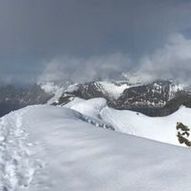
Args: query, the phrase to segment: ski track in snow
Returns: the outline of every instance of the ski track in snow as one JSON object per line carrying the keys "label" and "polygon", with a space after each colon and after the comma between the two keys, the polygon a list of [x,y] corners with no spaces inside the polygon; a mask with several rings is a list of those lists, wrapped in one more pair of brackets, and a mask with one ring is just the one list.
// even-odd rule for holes
{"label": "ski track in snow", "polygon": [[22,128],[22,123],[23,109],[18,112],[13,112],[4,117],[0,119],[0,191],[16,191],[22,188],[27,188],[32,180],[33,174],[34,176],[35,170],[36,162],[31,159],[32,153],[32,149],[33,145],[27,141],[27,134]]}

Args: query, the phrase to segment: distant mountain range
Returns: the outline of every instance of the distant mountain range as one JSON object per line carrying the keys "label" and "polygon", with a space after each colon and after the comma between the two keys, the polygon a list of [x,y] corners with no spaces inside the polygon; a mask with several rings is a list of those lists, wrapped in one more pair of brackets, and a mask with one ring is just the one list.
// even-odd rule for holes
{"label": "distant mountain range", "polygon": [[108,82],[96,81],[82,84],[78,84],[70,86],[65,91],[56,104],[64,104],[70,101],[72,98],[77,97],[85,99],[95,98],[98,97],[102,97],[106,99],[109,106],[116,109],[123,110],[131,110],[143,113],[150,116],[165,116],[170,114],[176,111],[182,105],[187,107],[191,107],[191,92],[189,88],[184,88],[183,86],[175,84],[171,81],[158,80],[153,82],[145,84],[130,84],[127,82]]}
{"label": "distant mountain range", "polygon": [[46,103],[56,105],[64,105],[72,100],[77,97],[84,99],[88,99],[100,97],[105,98],[107,101],[108,106],[120,110],[130,110],[140,112],[149,116],[165,116],[170,114],[176,111],[182,105],[187,107],[191,107],[191,89],[174,83],[173,81],[159,80],[153,82],[140,84],[142,83],[131,84],[126,81],[95,81],[83,83],[69,85],[66,87],[59,86],[52,83],[43,84],[30,86],[26,87],[6,86],[0,86],[0,116],[2,116],[13,110],[19,109],[28,105],[40,104],[44,104]]}
{"label": "distant mountain range", "polygon": [[1,86],[0,89],[0,116],[2,116],[10,112],[11,111],[19,109],[28,105],[41,104],[43,104],[47,102],[52,96],[52,95],[47,93],[38,85],[32,85],[25,87],[14,86],[10,85],[5,85],[7,86]]}

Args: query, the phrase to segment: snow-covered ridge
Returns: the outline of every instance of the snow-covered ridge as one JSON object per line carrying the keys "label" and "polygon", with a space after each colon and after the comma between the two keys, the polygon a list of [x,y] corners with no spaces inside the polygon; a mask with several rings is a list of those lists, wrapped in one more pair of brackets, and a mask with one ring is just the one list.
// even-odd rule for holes
{"label": "snow-covered ridge", "polygon": [[[122,191],[133,190],[140,191],[144,190],[149,191],[159,191],[163,190],[168,191],[190,191],[191,183],[189,174],[191,166],[189,160],[191,157],[191,153],[189,149],[158,143],[144,139],[128,135],[121,134],[103,129],[97,128],[79,119],[79,113],[67,108],[44,105],[45,106],[34,106],[28,107],[22,110],[22,118],[20,118],[20,111],[17,111],[10,115],[6,116],[6,121],[10,121],[14,124],[18,124],[14,129],[20,128],[24,129],[31,143],[36,143],[38,148],[30,157],[30,161],[37,159],[44,162],[43,168],[39,169],[34,175],[32,181],[30,181],[29,187],[24,188],[20,187],[0,187],[4,191],[40,191],[44,190],[49,191],[58,191],[62,190],[67,191],[91,191],[105,190],[114,191],[118,190]],[[27,173],[31,166],[23,166]],[[6,128],[10,129],[10,124],[5,124]],[[3,181],[3,186],[8,184]],[[8,151],[9,146],[4,149]],[[18,164],[29,164],[24,162]],[[2,151],[0,152],[1,157]]]}
{"label": "snow-covered ridge", "polygon": [[[185,149],[163,144],[132,136],[133,135],[165,143],[177,145],[181,145],[177,137],[177,131],[176,126],[177,122],[181,122],[191,128],[191,109],[185,107],[181,107],[174,113],[165,117],[149,117],[140,113],[127,110],[118,110],[108,107],[106,99],[102,98],[97,98],[86,100],[80,98],[74,97],[71,102],[63,106],[52,106],[48,105],[58,100],[65,90],[62,86],[55,86],[55,84],[46,84],[44,90],[55,95],[46,105],[38,106],[31,106],[12,113],[0,119],[0,191],[17,191],[66,190],[78,190],[85,191],[90,189],[95,191],[100,190],[133,190],[140,191],[144,190],[153,191],[153,186],[155,190],[168,190],[168,188],[180,191],[190,191],[189,166],[184,167],[190,157],[190,151]],[[117,84],[113,83],[100,82],[97,87],[104,92],[116,98],[130,88],[127,84],[121,83]],[[185,89],[183,87],[171,85],[169,92],[169,97],[173,97],[175,92]],[[153,93],[161,93],[163,89],[160,83],[153,83]],[[78,85],[72,85],[67,90],[75,91]],[[165,178],[173,177],[173,181],[168,181],[162,178],[167,174]],[[184,177],[183,184],[178,181]],[[110,129],[118,132],[104,130]],[[144,173],[144,179],[141,178]]]}
{"label": "snow-covered ridge", "polygon": [[177,122],[181,122],[187,126],[191,127],[191,122],[190,118],[191,114],[191,109],[182,106],[179,110],[172,114],[168,116],[164,117],[149,117],[140,113],[127,110],[116,110],[108,107],[103,98],[96,98],[88,100],[75,100],[63,107],[67,107],[77,111],[87,116],[98,118],[104,122],[111,125],[116,131],[127,134],[143,137],[154,140],[166,143],[177,145],[181,145],[178,140],[177,135],[177,130],[176,128]]}
{"label": "snow-covered ridge", "polygon": [[103,98],[92,98],[94,99],[85,100],[81,101],[83,100],[78,100],[78,102],[75,100],[72,101],[73,104],[71,105],[70,103],[65,105],[65,107],[69,107],[71,109],[78,111],[82,114],[90,116],[95,118],[99,118],[100,113],[103,108],[107,106],[106,100]]}
{"label": "snow-covered ridge", "polygon": [[80,98],[74,98],[74,100],[64,106],[65,108],[69,108],[76,111],[80,113],[79,119],[80,119],[94,126],[106,129],[115,130],[110,123],[104,122],[101,118],[100,113],[103,108],[107,106],[106,101],[104,98],[96,98],[88,100],[78,99]]}

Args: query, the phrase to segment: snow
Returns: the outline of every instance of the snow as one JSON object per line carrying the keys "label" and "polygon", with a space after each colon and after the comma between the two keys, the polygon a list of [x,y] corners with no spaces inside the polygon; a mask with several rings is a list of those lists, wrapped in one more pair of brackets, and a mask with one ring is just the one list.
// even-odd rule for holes
{"label": "snow", "polygon": [[[94,99],[84,100],[85,101],[79,100],[80,99],[74,101],[71,103],[70,104],[70,108],[79,112],[85,115],[90,116],[96,118],[98,118],[101,111],[106,105],[106,100],[103,98],[92,98]],[[75,105],[74,102],[77,102]],[[67,104],[66,107],[68,106]]]}
{"label": "snow", "polygon": [[[154,191],[190,191],[191,185],[190,171],[191,165],[190,161],[191,155],[190,149],[161,143],[157,142],[96,127],[81,119],[82,114],[69,108],[46,105],[30,106],[15,112],[13,112],[2,118],[0,122],[0,135],[1,139],[0,146],[0,190],[5,191],[70,191],[128,191]],[[145,116],[141,114],[121,112],[112,110],[107,107],[103,107],[101,113],[102,115],[106,113],[110,114],[118,120],[120,116],[124,123],[124,117],[133,118],[138,115],[137,120],[144,118],[142,127],[147,126]],[[189,119],[190,114],[190,110],[186,108],[181,108],[178,112],[166,118],[167,125],[163,128],[168,129],[168,122],[179,116],[184,120]],[[91,101],[95,107],[96,100]],[[158,121],[153,121],[153,125]],[[155,134],[159,133],[156,130]]]}
{"label": "snow", "polygon": [[63,106],[63,107],[70,108],[73,106],[75,106],[75,105],[85,101],[87,100],[81,98],[75,97],[74,96],[73,100],[68,103],[64,105]]}
{"label": "snow", "polygon": [[102,87],[104,91],[108,93],[108,95],[109,95],[115,99],[118,99],[121,95],[125,89],[130,88],[128,87],[131,87],[126,84],[118,84],[118,85],[108,81],[99,81],[99,83]]}
{"label": "snow", "polygon": [[72,101],[68,107],[81,113],[84,115],[101,119],[105,123],[109,124],[117,131],[124,133],[142,137],[166,143],[184,146],[180,144],[177,137],[177,133],[176,126],[177,122],[181,122],[191,128],[191,109],[183,106],[176,112],[168,116],[164,117],[151,117],[144,115],[140,113],[127,110],[116,110],[108,107],[104,98],[95,98],[93,99],[85,100],[81,100]]}
{"label": "snow", "polygon": [[103,119],[100,119],[100,112],[106,105],[106,100],[103,98],[98,98],[87,100],[86,100],[79,98],[73,98],[75,99],[62,107],[69,108],[78,112],[79,112],[80,116],[79,118],[84,121],[88,123],[97,127],[113,130],[115,129],[108,123],[101,120]]}
{"label": "snow", "polygon": [[[35,106],[29,107],[8,115],[4,120],[4,123],[9,121],[13,124],[17,124],[16,128],[24,128],[28,135],[28,141],[36,144],[36,152],[30,157],[30,161],[37,160],[42,162],[41,167],[43,168],[37,170],[31,177],[32,181],[30,187],[22,188],[7,188],[8,191],[11,190],[40,191],[44,190],[49,191],[58,191],[62,190],[67,191],[90,191],[114,191],[118,190],[123,191],[130,190],[143,191],[141,190],[154,191],[171,191],[190,191],[191,183],[189,175],[191,166],[189,160],[191,156],[191,150],[159,143],[128,135],[121,134],[111,131],[93,127],[89,124],[84,122],[79,119],[80,114],[70,109],[51,106],[45,106]],[[30,166],[25,166],[25,170],[29,170]],[[9,172],[10,170],[10,165],[6,165]],[[17,182],[12,181],[12,185],[16,185]]]}
{"label": "snow", "polygon": [[[96,81],[95,84],[97,86],[98,90],[99,88],[110,96],[115,99],[118,99],[121,95],[125,89],[129,88],[130,86],[125,83],[121,84],[117,82],[115,83],[111,81]],[[66,90],[66,92],[70,93],[75,91],[79,88],[78,84],[73,84],[69,86],[68,86]]]}
{"label": "snow", "polygon": [[12,113],[0,119],[0,191],[15,191],[20,189],[18,188],[27,188],[31,182],[36,169],[38,169],[38,162],[34,159],[32,161],[31,157],[33,153],[34,146],[27,140],[28,136],[24,129],[22,125],[22,115],[24,115],[24,112],[18,111],[19,112]]}
{"label": "snow", "polygon": [[140,113],[135,112],[126,110],[122,111],[115,110],[106,106],[101,112],[101,116],[104,121],[109,123],[115,127],[115,130],[125,133],[134,135],[151,139],[156,140],[162,142],[178,145],[180,145],[180,143],[178,142],[176,126],[177,122],[181,122],[186,125],[190,127],[191,127],[191,109],[182,106],[178,111],[168,116],[164,117],[149,117]]}

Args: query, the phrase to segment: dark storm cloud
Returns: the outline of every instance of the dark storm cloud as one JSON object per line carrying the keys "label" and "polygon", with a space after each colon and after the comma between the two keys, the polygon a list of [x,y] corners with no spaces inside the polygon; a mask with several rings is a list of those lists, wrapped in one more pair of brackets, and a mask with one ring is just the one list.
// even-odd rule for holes
{"label": "dark storm cloud", "polygon": [[[63,57],[81,58],[86,59],[86,67],[91,68],[91,62],[87,62],[87,60],[91,61],[91,57],[105,57],[105,55],[119,54],[134,59],[149,54],[154,50],[163,47],[169,36],[175,33],[185,33],[189,36],[191,9],[191,2],[184,0],[116,0],[23,0],[0,0],[0,73],[3,79],[5,76],[10,79],[22,76],[22,80],[29,77],[32,78],[40,73],[43,67],[46,67],[46,59],[48,64],[53,60],[61,58],[60,65],[62,65]],[[131,62],[127,61],[127,69],[138,65]],[[117,63],[119,68],[121,67],[124,72],[125,65],[123,61],[123,64]],[[64,62],[64,72],[68,67],[66,62]],[[100,70],[99,65],[94,70]],[[71,68],[68,72],[72,73]],[[80,68],[79,64],[75,66]]]}

